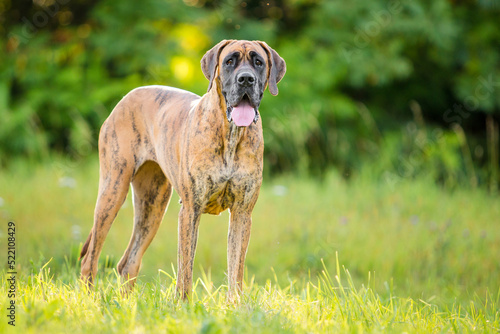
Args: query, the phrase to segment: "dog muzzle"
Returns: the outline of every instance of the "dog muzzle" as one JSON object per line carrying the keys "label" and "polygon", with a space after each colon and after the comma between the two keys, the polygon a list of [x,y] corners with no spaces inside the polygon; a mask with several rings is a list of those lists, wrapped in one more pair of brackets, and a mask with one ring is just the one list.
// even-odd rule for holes
{"label": "dog muzzle", "polygon": [[228,120],[229,122],[233,121],[237,126],[249,126],[252,122],[256,123],[259,117],[259,113],[257,108],[252,107],[248,101],[241,101],[237,106],[233,107],[229,106],[226,111]]}

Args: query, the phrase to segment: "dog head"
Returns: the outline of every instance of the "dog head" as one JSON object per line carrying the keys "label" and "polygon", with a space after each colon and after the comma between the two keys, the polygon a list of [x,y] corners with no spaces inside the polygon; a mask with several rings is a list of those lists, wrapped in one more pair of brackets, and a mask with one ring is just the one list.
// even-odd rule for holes
{"label": "dog head", "polygon": [[257,122],[259,115],[258,110],[265,88],[269,87],[271,95],[278,95],[277,83],[283,78],[286,71],[285,61],[271,48],[264,42],[257,41],[223,40],[206,53],[201,61],[202,70],[209,83],[208,92],[214,87],[225,101],[227,118],[229,122],[233,122],[238,126],[248,126],[253,122]]}

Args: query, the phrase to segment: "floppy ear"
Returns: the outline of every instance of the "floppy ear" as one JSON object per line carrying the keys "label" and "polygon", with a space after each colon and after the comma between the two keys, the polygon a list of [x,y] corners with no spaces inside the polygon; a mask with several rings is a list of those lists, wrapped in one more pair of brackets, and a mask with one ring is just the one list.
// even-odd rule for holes
{"label": "floppy ear", "polygon": [[275,96],[278,92],[277,83],[282,79],[285,74],[286,70],[286,64],[284,60],[279,56],[277,52],[267,45],[267,43],[259,41],[258,43],[263,47],[267,54],[268,58],[268,63],[270,68],[268,80],[268,87],[271,94]]}
{"label": "floppy ear", "polygon": [[210,91],[214,79],[215,79],[219,56],[223,48],[228,44],[234,40],[224,40],[215,45],[211,50],[207,51],[201,60],[201,67],[204,75],[209,81],[208,91]]}

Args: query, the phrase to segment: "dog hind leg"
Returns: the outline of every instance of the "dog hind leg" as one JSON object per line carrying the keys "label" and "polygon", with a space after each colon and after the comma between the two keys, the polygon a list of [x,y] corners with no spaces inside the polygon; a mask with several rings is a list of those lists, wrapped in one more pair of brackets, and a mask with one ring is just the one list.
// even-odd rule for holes
{"label": "dog hind leg", "polygon": [[[100,174],[98,195],[94,213],[94,223],[89,236],[81,252],[81,279],[91,286],[96,276],[98,267],[98,261],[105,239],[114,220],[118,212],[126,198],[135,167],[133,163],[134,159],[128,156],[130,152],[122,149],[124,142],[120,142],[114,130],[105,123],[100,135],[99,150]],[[111,133],[111,139],[107,142],[109,133]]]}
{"label": "dog hind leg", "polygon": [[87,242],[88,246],[82,249],[81,260],[81,278],[89,283],[93,283],[97,273],[98,261],[105,239],[113,222],[127,195],[129,187],[129,181],[132,173],[128,173],[126,177],[109,178],[101,179],[99,183],[99,192],[94,214],[94,223]]}
{"label": "dog hind leg", "polygon": [[124,279],[129,281],[129,288],[133,287],[141,265],[142,257],[156,234],[158,230],[169,203],[172,193],[172,187],[162,171],[158,164],[152,161],[148,161],[140,167],[132,181],[134,204],[134,225],[132,235],[128,246],[117,267],[119,273]]}

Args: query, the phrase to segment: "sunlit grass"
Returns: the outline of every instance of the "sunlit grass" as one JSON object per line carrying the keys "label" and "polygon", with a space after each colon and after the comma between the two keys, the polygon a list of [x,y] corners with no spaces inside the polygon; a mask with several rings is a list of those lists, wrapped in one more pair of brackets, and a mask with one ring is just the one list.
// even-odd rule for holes
{"label": "sunlit grass", "polygon": [[[499,296],[488,295],[485,301],[473,300],[466,308],[454,303],[443,309],[425,301],[394,296],[389,286],[387,295],[383,297],[375,292],[368,281],[366,285],[356,287],[349,272],[336,261],[337,273],[332,277],[326,269],[317,277],[300,283],[292,282],[285,284],[270,280],[260,285],[252,281],[246,283],[239,302],[229,302],[226,297],[226,286],[215,289],[213,283],[205,276],[196,280],[192,298],[187,302],[180,302],[175,297],[175,278],[161,271],[152,282],[141,283],[128,295],[120,294],[120,284],[115,272],[110,272],[98,284],[96,291],[89,291],[77,281],[76,276],[68,283],[54,277],[47,265],[37,273],[19,276],[17,304],[17,320],[15,329],[2,322],[0,328],[1,332],[45,333],[64,332],[68,333],[111,332],[143,333],[152,332],[185,333],[226,333],[243,332],[247,333],[310,332],[434,332],[497,331],[500,327]],[[5,276],[3,276],[0,300],[6,305]]]}
{"label": "sunlit grass", "polygon": [[[99,282],[96,291],[89,291],[77,281],[76,276],[68,283],[54,277],[47,265],[37,273],[19,276],[17,304],[17,321],[15,330],[2,321],[0,328],[3,332],[21,331],[25,333],[62,332],[68,333],[111,332],[143,333],[160,331],[171,333],[212,333],[343,332],[434,332],[497,331],[500,327],[499,296],[488,295],[485,301],[473,300],[466,308],[454,303],[443,309],[426,301],[394,296],[389,286],[385,298],[374,291],[369,282],[357,288],[349,272],[337,263],[336,275],[332,277],[326,269],[317,277],[300,283],[292,282],[285,284],[269,280],[261,285],[251,281],[246,284],[239,302],[227,302],[225,285],[214,290],[214,284],[205,276],[195,281],[193,297],[187,302],[179,302],[175,297],[175,278],[163,272],[159,273],[153,281],[139,284],[130,295],[120,294],[120,284],[115,272],[111,272]],[[7,304],[6,291],[1,291],[2,306]],[[2,290],[6,285],[5,278],[2,278]]]}
{"label": "sunlit grass", "polygon": [[[98,164],[94,158],[85,163],[73,165],[62,159],[40,166],[16,165],[0,172],[0,216],[3,221],[14,220],[16,224],[18,287],[16,329],[9,328],[5,319],[0,322],[0,332],[7,330],[27,332],[198,332],[209,333],[244,332],[404,332],[439,332],[500,331],[499,315],[500,239],[498,199],[479,190],[444,191],[424,178],[403,181],[394,186],[359,174],[348,183],[334,173],[321,181],[291,176],[265,180],[253,217],[252,235],[246,265],[245,288],[238,304],[226,301],[226,240],[228,215],[202,217],[195,266],[195,290],[190,303],[179,303],[174,297],[177,230],[176,224],[179,207],[176,195],[172,200],[162,226],[146,254],[136,289],[129,296],[121,296],[114,268],[128,242],[132,226],[132,203],[128,198],[109,234],[103,251],[97,291],[89,294],[78,283],[78,250],[90,230],[97,188]],[[6,277],[2,275],[0,302],[2,310],[7,302]],[[5,223],[0,232],[2,245],[6,239]],[[0,258],[5,264],[6,254],[0,251]]]}

